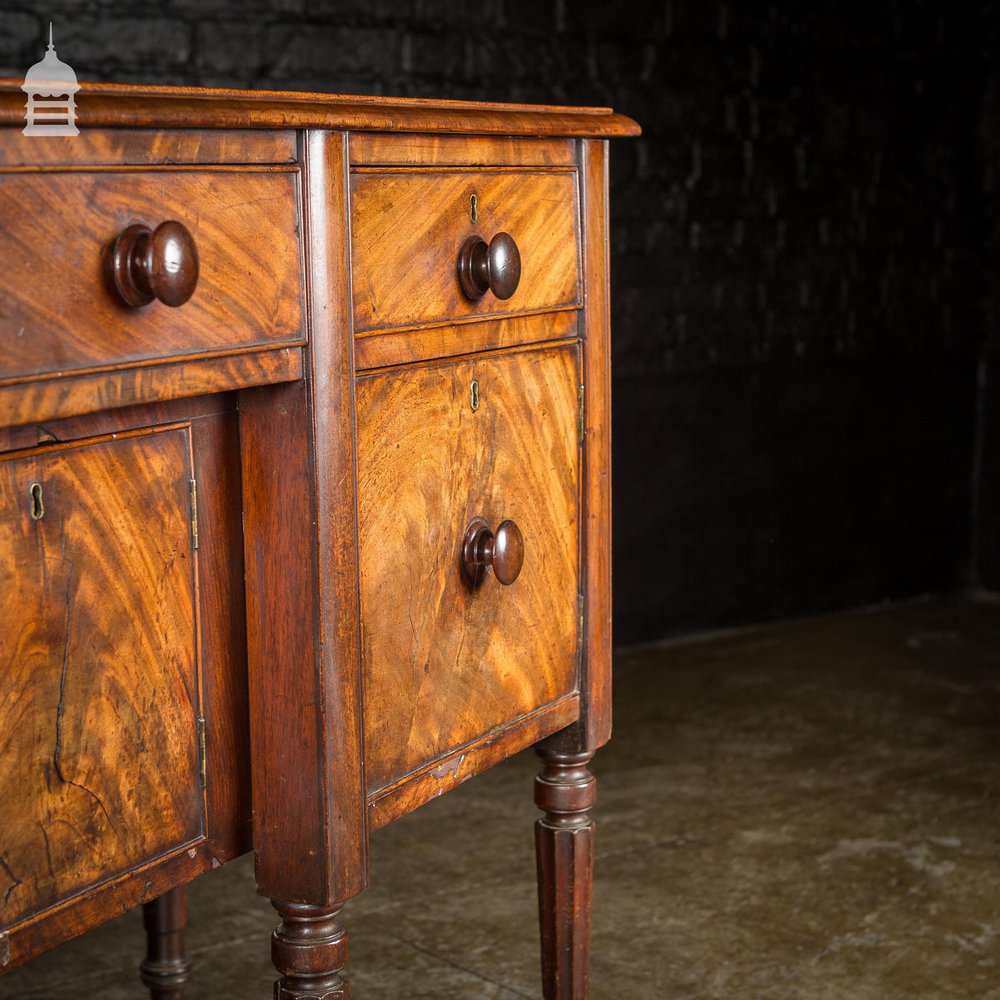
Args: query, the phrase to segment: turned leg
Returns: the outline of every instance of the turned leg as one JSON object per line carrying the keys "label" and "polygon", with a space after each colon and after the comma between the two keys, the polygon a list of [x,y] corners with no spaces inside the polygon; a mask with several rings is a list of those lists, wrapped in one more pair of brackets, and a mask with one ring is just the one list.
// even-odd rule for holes
{"label": "turned leg", "polygon": [[339,975],[346,964],[348,953],[348,934],[339,924],[337,918],[343,905],[329,908],[307,904],[272,902],[283,919],[272,935],[272,961],[282,977],[275,983],[274,1000],[349,1000],[351,986]]}
{"label": "turned leg", "polygon": [[147,938],[147,956],[140,966],[141,979],[150,991],[152,1000],[182,1000],[185,988],[190,980],[191,964],[185,955],[184,940],[187,912],[187,888],[182,886],[173,889],[156,899],[143,905],[143,917]]}
{"label": "turned leg", "polygon": [[594,825],[588,813],[596,798],[596,780],[587,767],[593,753],[570,753],[541,748],[537,751],[545,766],[535,781],[535,802],[545,815],[536,822],[536,847],[542,955],[543,996],[547,1000],[587,1000],[589,987],[589,965],[594,839]]}

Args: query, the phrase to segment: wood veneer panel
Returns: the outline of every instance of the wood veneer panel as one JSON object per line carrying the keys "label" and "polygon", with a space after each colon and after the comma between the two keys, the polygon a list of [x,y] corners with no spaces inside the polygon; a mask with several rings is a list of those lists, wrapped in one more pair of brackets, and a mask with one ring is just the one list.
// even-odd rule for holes
{"label": "wood veneer panel", "polygon": [[[205,827],[197,732],[200,698],[198,670],[197,571],[191,536],[191,446],[189,426],[17,452],[0,459],[0,549],[7,555],[0,568],[0,799],[5,804],[0,814],[0,925],[7,927],[144,862],[203,840]],[[31,484],[37,484],[40,504],[32,517]]]}
{"label": "wood veneer panel", "polygon": [[524,749],[543,738],[568,726],[579,717],[579,697],[575,693],[543,707],[508,726],[491,733],[432,762],[388,788],[382,790],[369,800],[368,811],[370,829],[380,828]]}
{"label": "wood veneer panel", "polygon": [[[354,174],[351,178],[352,294],[355,332],[438,322],[454,318],[483,317],[573,305],[579,302],[576,172],[408,171],[399,172]],[[468,236],[478,234],[488,241],[500,231],[508,233],[517,243],[521,259],[521,280],[511,299],[500,301],[491,292],[474,301],[465,296],[458,281],[457,262],[460,248]],[[477,222],[471,220],[471,196],[477,197]]]}
{"label": "wood veneer panel", "polygon": [[198,164],[285,164],[294,162],[296,157],[296,139],[293,131],[258,131],[115,129],[83,130],[70,141],[43,141],[15,130],[5,131],[0,149],[0,169],[14,167],[47,167],[97,165],[136,166]]}
{"label": "wood veneer panel", "polygon": [[236,431],[235,394],[226,394],[92,413],[58,422],[0,431],[0,449],[38,450],[38,443],[76,442],[181,422],[190,425],[194,475],[198,482],[199,547],[198,552],[198,605],[200,610],[202,707],[206,723],[206,842],[184,846],[179,854],[151,858],[123,873],[103,880],[0,933],[0,968],[9,968],[112,917],[250,849],[250,804],[246,682],[239,446]]}
{"label": "wood veneer panel", "polygon": [[576,146],[572,140],[548,140],[516,139],[508,137],[459,137],[381,133],[355,133],[350,138],[350,158],[352,166],[392,165],[413,166],[512,166],[576,166]]}
{"label": "wood veneer panel", "polygon": [[412,330],[379,332],[355,339],[355,364],[359,370],[409,363],[507,347],[527,345],[545,341],[574,338],[578,335],[578,313],[574,307],[563,311],[493,320],[455,323]]}
{"label": "wood veneer panel", "polygon": [[[176,355],[303,342],[296,173],[185,171],[165,173],[117,172],[22,174],[0,174],[0,260],[0,329],[5,347],[0,362],[0,382]],[[157,302],[139,309],[125,307],[108,285],[105,267],[109,244],[131,223],[142,222],[152,227],[169,218],[182,222],[191,232],[199,252],[200,278],[192,299],[176,309]]]}
{"label": "wood veneer panel", "polygon": [[0,428],[0,453],[110,434],[120,434],[126,431],[180,422],[216,415],[234,410],[234,398],[223,396],[207,396],[128,407],[121,410],[101,410],[85,413],[65,420]]}
{"label": "wood veneer panel", "polygon": [[[359,525],[365,759],[368,793],[372,794],[434,760],[575,690],[577,669],[579,445],[577,435],[578,348],[575,344],[465,359],[359,377],[357,387]],[[501,586],[491,573],[474,588],[461,575],[460,554],[465,529],[474,517],[484,517],[494,529],[505,517],[515,520],[524,535],[526,552],[520,576],[510,586]],[[470,409],[470,382],[478,382],[479,407]]]}
{"label": "wood veneer panel", "polygon": [[302,375],[302,348],[283,348],[277,350],[257,351],[211,358],[135,367],[126,369],[0,386],[0,428],[63,419],[98,410],[104,410],[294,380]]}

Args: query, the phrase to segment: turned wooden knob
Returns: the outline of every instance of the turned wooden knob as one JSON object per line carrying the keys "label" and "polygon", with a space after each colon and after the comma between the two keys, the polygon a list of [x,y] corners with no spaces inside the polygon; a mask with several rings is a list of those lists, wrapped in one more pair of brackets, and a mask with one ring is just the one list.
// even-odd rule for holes
{"label": "turned wooden knob", "polygon": [[198,255],[194,240],[187,228],[177,221],[164,221],[154,231],[141,224],[130,225],[116,238],[111,251],[111,269],[115,288],[124,302],[131,306],[144,306],[156,299],[169,306],[180,306],[191,298],[197,284],[199,273]]}
{"label": "turned wooden knob", "polygon": [[458,271],[462,289],[470,299],[478,299],[491,290],[497,299],[508,300],[514,293],[518,285],[521,273],[521,262],[518,248],[512,236],[500,231],[488,244],[478,235],[470,236],[463,245],[459,254]]}
{"label": "turned wooden knob", "polygon": [[471,582],[478,583],[491,566],[497,579],[502,585],[510,585],[516,580],[522,568],[524,557],[524,541],[520,530],[513,520],[503,520],[494,534],[486,521],[476,517],[470,524],[464,538],[462,559],[464,572]]}

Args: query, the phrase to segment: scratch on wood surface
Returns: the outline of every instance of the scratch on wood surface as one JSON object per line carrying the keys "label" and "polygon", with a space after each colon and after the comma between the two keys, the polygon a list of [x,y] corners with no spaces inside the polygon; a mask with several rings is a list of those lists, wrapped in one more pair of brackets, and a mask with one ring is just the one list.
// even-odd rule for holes
{"label": "scratch on wood surface", "polygon": [[18,878],[8,864],[5,857],[0,856],[0,867],[9,878],[11,883],[4,893],[2,908],[6,909],[9,898],[18,886],[22,885],[23,881]]}
{"label": "scratch on wood surface", "polygon": [[[73,563],[69,562],[67,571],[66,592],[64,598],[64,644],[61,667],[59,690],[59,698],[57,707],[55,741],[53,760],[55,770],[61,782],[66,783],[66,779],[62,771],[61,761],[62,743],[62,722],[64,711],[65,691],[68,666],[68,655],[70,640],[71,610],[70,592],[72,583]],[[65,533],[62,540],[65,544]]]}
{"label": "scratch on wood surface", "polygon": [[54,881],[56,878],[56,874],[54,870],[52,859],[50,839],[44,823],[39,821],[38,825],[44,841],[47,867],[50,876]]}
{"label": "scratch on wood surface", "polygon": [[104,815],[113,832],[118,836],[118,830],[111,815],[102,799],[95,792],[85,785],[66,777],[62,767],[62,728],[68,667],[68,654],[70,643],[71,607],[71,592],[73,565],[71,560],[68,564],[65,598],[64,645],[60,677],[59,698],[56,716],[56,730],[53,763],[56,774],[62,783],[81,789],[94,800]]}

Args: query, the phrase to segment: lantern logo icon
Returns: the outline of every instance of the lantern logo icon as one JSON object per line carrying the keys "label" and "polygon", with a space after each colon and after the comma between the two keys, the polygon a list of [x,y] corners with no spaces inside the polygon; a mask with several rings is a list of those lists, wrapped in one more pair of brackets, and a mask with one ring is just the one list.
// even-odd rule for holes
{"label": "lantern logo icon", "polygon": [[22,134],[33,136],[74,136],[80,134],[76,124],[75,93],[81,89],[74,70],[58,58],[52,39],[52,26],[50,22],[49,43],[44,58],[29,69],[20,88],[27,93],[26,118],[27,123]]}

